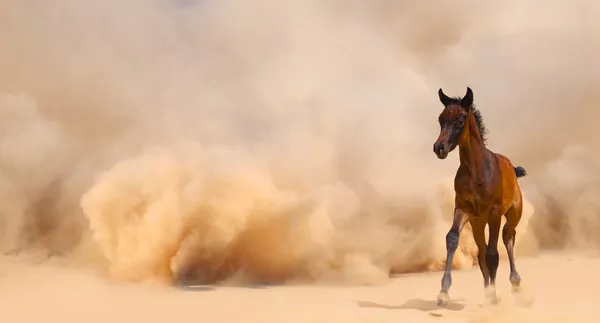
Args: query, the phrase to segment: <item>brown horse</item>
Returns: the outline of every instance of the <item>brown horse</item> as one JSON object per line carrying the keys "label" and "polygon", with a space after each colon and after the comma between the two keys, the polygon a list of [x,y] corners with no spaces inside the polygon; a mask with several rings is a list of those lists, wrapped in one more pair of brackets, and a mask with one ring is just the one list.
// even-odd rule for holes
{"label": "brown horse", "polygon": [[[444,274],[441,283],[441,290],[438,296],[438,306],[445,306],[449,300],[448,291],[451,285],[451,265],[459,240],[459,236],[466,223],[470,223],[478,250],[478,261],[484,280],[484,288],[488,291],[487,295],[494,304],[496,300],[495,283],[499,259],[497,246],[502,216],[507,217],[502,232],[502,238],[508,254],[510,266],[510,280],[514,293],[518,289],[521,279],[516,269],[514,257],[514,249],[516,229],[522,214],[522,194],[516,178],[528,175],[523,167],[514,167],[508,158],[486,148],[485,139],[485,127],[480,113],[473,104],[473,92],[469,87],[464,98],[450,98],[439,89],[438,94],[444,109],[439,116],[440,134],[433,146],[433,152],[441,159],[445,159],[458,145],[459,149],[460,164],[454,180],[455,198],[455,205],[453,223],[446,237],[447,256]],[[489,225],[489,241],[486,245],[484,228]]]}

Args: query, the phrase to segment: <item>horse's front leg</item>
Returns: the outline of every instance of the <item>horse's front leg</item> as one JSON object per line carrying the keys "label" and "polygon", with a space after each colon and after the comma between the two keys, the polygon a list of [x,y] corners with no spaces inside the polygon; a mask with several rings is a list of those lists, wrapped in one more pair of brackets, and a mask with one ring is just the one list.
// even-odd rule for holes
{"label": "horse's front leg", "polygon": [[488,223],[489,233],[488,245],[486,249],[486,262],[489,272],[490,280],[490,284],[487,289],[487,296],[488,300],[492,303],[497,303],[498,301],[495,288],[496,276],[499,263],[499,255],[497,247],[498,242],[501,223],[501,214],[495,213],[497,212],[492,212]]}
{"label": "horse's front leg", "polygon": [[454,217],[452,226],[446,237],[446,243],[447,255],[444,274],[441,281],[441,290],[437,298],[437,302],[438,306],[445,306],[450,299],[448,292],[452,284],[451,271],[452,260],[458,246],[460,234],[465,225],[469,220],[471,215],[457,207],[454,212]]}
{"label": "horse's front leg", "polygon": [[482,217],[473,216],[470,221],[473,233],[473,236],[478,249],[478,263],[483,276],[484,288],[488,287],[490,283],[490,276],[487,265],[486,260],[487,244],[485,238],[485,231],[486,223]]}

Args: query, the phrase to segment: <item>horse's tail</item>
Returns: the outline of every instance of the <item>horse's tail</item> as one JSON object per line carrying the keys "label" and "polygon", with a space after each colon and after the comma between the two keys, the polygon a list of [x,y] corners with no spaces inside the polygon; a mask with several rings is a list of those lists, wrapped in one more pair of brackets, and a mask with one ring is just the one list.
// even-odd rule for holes
{"label": "horse's tail", "polygon": [[514,170],[517,178],[523,177],[527,175],[527,174],[526,170],[522,167],[520,166],[516,166],[518,167],[514,167]]}

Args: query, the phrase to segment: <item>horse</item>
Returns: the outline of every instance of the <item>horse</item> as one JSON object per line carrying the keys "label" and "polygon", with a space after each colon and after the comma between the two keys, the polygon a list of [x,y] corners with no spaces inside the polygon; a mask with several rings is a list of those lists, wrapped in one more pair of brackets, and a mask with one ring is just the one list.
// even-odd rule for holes
{"label": "horse", "polygon": [[[459,236],[466,223],[471,224],[474,239],[478,249],[478,263],[483,276],[485,296],[494,304],[498,301],[495,288],[497,270],[499,263],[498,242],[502,216],[507,219],[502,231],[502,238],[508,254],[510,269],[509,279],[513,293],[517,292],[521,282],[521,278],[516,268],[514,256],[516,229],[522,216],[523,202],[522,194],[517,179],[527,175],[526,170],[520,166],[515,167],[507,157],[492,151],[486,147],[486,130],[480,113],[473,103],[473,91],[468,87],[464,98],[457,97],[453,98],[446,96],[441,88],[437,92],[444,109],[439,116],[440,133],[433,146],[433,150],[437,157],[443,160],[458,146],[460,163],[454,179],[455,205],[452,225],[446,236],[446,246],[447,254],[444,273],[441,282],[441,289],[437,298],[437,306],[446,306],[450,300],[448,292],[452,284],[451,271],[451,264],[459,242]],[[487,245],[484,231],[487,224],[489,228],[489,237]]]}

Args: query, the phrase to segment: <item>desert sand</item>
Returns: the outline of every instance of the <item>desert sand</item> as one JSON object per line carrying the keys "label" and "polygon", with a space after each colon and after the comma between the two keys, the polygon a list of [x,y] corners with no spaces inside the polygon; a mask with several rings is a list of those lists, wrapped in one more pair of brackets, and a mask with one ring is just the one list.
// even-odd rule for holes
{"label": "desert sand", "polygon": [[534,257],[518,258],[519,268],[523,278],[523,289],[518,297],[511,294],[507,278],[507,263],[502,261],[499,270],[498,292],[501,302],[495,306],[484,303],[480,272],[477,268],[455,271],[451,294],[453,301],[444,309],[436,307],[435,300],[441,276],[439,272],[399,275],[380,285],[343,287],[318,285],[280,286],[216,287],[201,286],[180,290],[173,288],[112,284],[87,272],[65,268],[58,264],[39,265],[18,263],[11,259],[1,258],[0,283],[0,308],[3,320],[9,322],[28,322],[59,321],[64,323],[77,322],[164,322],[172,320],[179,322],[259,322],[264,323],[303,322],[411,322],[415,323],[436,322],[471,322],[475,323],[508,322],[518,323],[533,322],[594,322],[600,314],[595,293],[600,287],[600,280],[594,278],[600,269],[600,257],[596,254],[557,252]]}
{"label": "desert sand", "polygon": [[[594,323],[600,315],[597,297],[600,267],[600,157],[599,114],[600,1],[582,0],[542,2],[538,0],[483,1],[345,0],[1,0],[0,11],[0,322],[215,322],[308,322],[341,323],[364,322]],[[452,96],[463,96],[468,85],[488,131],[488,147],[526,169],[529,176],[519,179],[525,202],[523,217],[517,229],[516,256],[524,287],[518,297],[510,293],[504,245],[498,244],[501,260],[498,278],[499,305],[484,304],[481,273],[472,264],[477,253],[469,227],[462,232],[450,296],[455,301],[444,310],[435,306],[445,256],[445,237],[453,218],[452,180],[458,165],[457,151],[441,162],[431,148],[440,131],[438,88]],[[181,279],[219,286],[178,289],[169,286]]]}

